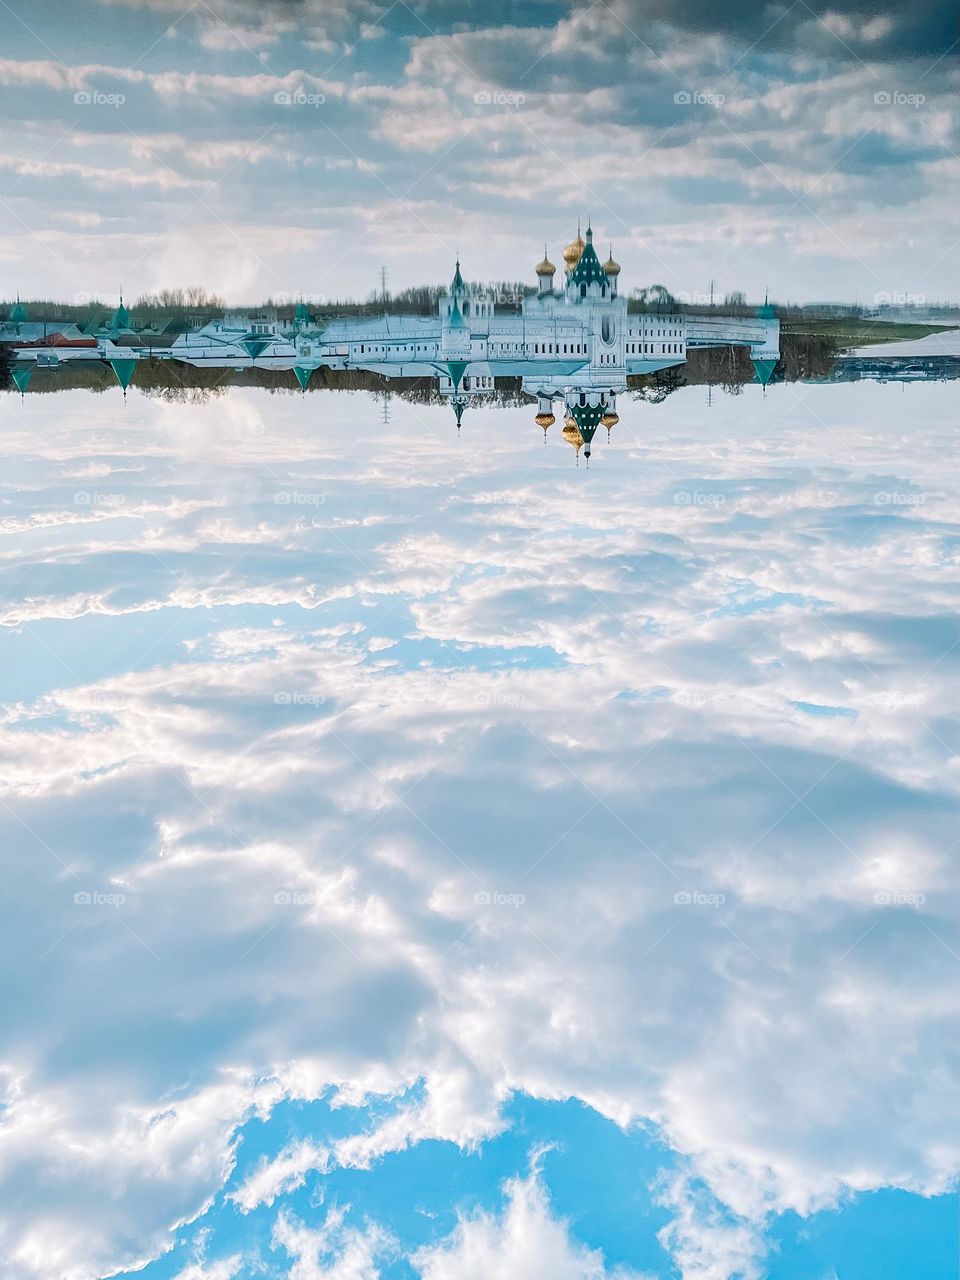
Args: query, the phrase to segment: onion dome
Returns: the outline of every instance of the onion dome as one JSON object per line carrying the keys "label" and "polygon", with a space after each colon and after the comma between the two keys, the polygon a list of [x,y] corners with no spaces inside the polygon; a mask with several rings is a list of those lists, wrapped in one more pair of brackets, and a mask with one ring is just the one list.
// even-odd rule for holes
{"label": "onion dome", "polygon": [[536,424],[546,431],[556,421],[554,413],[538,413],[535,418]]}
{"label": "onion dome", "polygon": [[545,245],[544,259],[538,263],[535,269],[537,276],[553,276],[556,271],[556,266],[548,259]]}
{"label": "onion dome", "polygon": [[567,417],[562,433],[564,440],[573,446],[578,455],[584,442],[581,434],[575,422],[571,417]]}
{"label": "onion dome", "polygon": [[576,239],[571,242],[565,249],[563,253],[564,262],[568,271],[572,271],[577,265],[585,247],[585,242],[582,237],[578,225],[578,231]]}
{"label": "onion dome", "polygon": [[619,415],[614,412],[607,412],[602,415],[601,420],[601,425],[605,426],[608,430],[619,422]]}
{"label": "onion dome", "polygon": [[615,277],[619,275],[622,267],[613,258],[611,245],[608,259],[603,264],[603,269],[607,275]]}

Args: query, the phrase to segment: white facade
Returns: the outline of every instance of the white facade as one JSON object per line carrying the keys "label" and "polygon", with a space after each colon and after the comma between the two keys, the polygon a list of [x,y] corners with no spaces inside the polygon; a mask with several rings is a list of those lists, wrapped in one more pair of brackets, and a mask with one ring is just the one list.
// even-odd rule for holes
{"label": "white facade", "polygon": [[611,257],[601,264],[589,228],[564,250],[564,268],[557,286],[557,268],[545,257],[537,266],[538,290],[523,299],[519,312],[498,313],[491,293],[465,284],[458,260],[450,287],[440,298],[435,316],[404,315],[335,319],[318,327],[311,324],[305,307],[298,307],[293,326],[282,331],[274,311],[245,316],[234,312],[176,340],[168,357],[198,365],[314,369],[325,366],[334,370],[360,369],[391,377],[433,376],[460,416],[469,399],[494,388],[496,377],[521,377],[523,388],[539,401],[538,420],[553,419],[552,403],[561,398],[568,429],[572,419],[579,423],[587,454],[596,419],[616,420],[616,395],[626,389],[626,378],[684,364],[691,346],[747,346],[755,360],[773,361],[779,356],[779,322],[766,306],[758,317],[697,316],[651,311],[631,314],[619,290],[620,267]]}

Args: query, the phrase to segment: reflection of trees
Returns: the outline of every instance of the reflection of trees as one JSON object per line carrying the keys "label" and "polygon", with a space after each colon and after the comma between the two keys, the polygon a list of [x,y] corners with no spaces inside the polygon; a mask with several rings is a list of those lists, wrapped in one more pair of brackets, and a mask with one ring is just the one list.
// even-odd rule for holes
{"label": "reflection of trees", "polygon": [[683,367],[672,367],[649,374],[628,378],[628,388],[634,391],[633,398],[655,404],[661,403],[670,395],[684,384]]}
{"label": "reflection of trees", "polygon": [[[258,387],[276,394],[302,393],[292,370],[199,368],[169,360],[145,359],[138,363],[131,386],[144,394],[173,403],[199,403],[221,395],[230,386]],[[626,380],[629,388],[638,392],[638,398],[661,402],[681,385],[717,385],[734,395],[756,378],[747,347],[730,347],[689,349],[686,363],[648,375],[632,375]],[[322,367],[313,372],[305,393],[323,390],[359,390],[397,396],[421,403],[443,402],[433,375],[398,379],[358,369],[334,370]],[[825,377],[831,372],[836,356],[834,339],[821,335],[804,335],[781,332],[781,358],[773,381],[789,381]],[[103,393],[117,386],[110,366],[100,361],[65,362],[58,370],[37,369],[26,394],[82,389]],[[517,406],[531,403],[518,378],[497,378],[494,390],[470,397],[471,403]],[[0,369],[0,388],[13,388],[11,378]],[[10,355],[0,347],[0,363]]]}

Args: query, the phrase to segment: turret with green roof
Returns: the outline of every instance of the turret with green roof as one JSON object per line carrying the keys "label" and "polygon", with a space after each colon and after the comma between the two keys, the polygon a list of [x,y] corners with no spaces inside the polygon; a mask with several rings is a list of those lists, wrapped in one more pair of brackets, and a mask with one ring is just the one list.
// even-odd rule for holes
{"label": "turret with green roof", "polygon": [[18,293],[16,301],[9,310],[9,319],[12,323],[19,324],[28,321],[28,312],[26,306],[22,303]]}
{"label": "turret with green roof", "polygon": [[607,276],[592,243],[593,237],[592,229],[588,226],[586,233],[586,243],[578,262],[568,278],[569,284],[575,286],[594,284],[607,285]]}
{"label": "turret with green roof", "polygon": [[112,321],[112,329],[119,330],[129,328],[130,322],[130,315],[128,309],[124,306],[122,292],[119,299],[119,304],[114,314]]}

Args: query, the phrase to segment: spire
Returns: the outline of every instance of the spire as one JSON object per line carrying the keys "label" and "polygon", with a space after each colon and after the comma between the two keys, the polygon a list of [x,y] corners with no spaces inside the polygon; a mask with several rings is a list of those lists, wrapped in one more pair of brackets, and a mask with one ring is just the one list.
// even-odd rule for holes
{"label": "spire", "polygon": [[456,294],[465,291],[465,286],[461,271],[459,256],[457,256],[454,276],[451,285],[451,293]]}
{"label": "spire", "polygon": [[130,318],[129,313],[123,302],[122,290],[119,296],[119,304],[113,318],[113,329],[122,329],[128,327]]}

